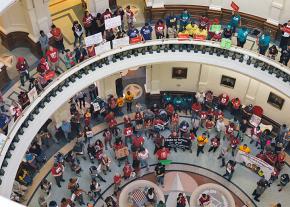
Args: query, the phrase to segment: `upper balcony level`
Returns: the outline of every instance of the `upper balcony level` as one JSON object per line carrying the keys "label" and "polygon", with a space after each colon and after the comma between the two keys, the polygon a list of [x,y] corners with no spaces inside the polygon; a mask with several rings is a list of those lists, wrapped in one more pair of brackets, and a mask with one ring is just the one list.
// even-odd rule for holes
{"label": "upper balcony level", "polygon": [[124,46],[113,49],[96,56],[85,61],[62,74],[46,87],[44,91],[24,110],[22,114],[16,121],[9,131],[7,137],[2,146],[0,159],[1,167],[0,173],[2,182],[0,188],[0,194],[8,198],[11,193],[12,187],[16,173],[15,167],[18,167],[24,155],[32,140],[40,128],[53,113],[76,93],[85,88],[95,81],[109,76],[127,69],[150,64],[168,62],[195,62],[219,66],[245,75],[262,82],[279,91],[287,97],[290,97],[290,73],[288,68],[266,57],[251,51],[233,46],[228,49],[222,48],[218,42],[172,39],[160,39],[137,44]]}

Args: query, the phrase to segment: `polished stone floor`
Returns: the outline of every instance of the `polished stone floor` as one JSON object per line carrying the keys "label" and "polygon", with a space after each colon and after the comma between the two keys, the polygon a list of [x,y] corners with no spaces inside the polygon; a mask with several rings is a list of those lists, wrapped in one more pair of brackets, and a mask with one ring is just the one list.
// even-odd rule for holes
{"label": "polished stone floor", "polygon": [[[219,167],[221,163],[217,158],[219,151],[215,153],[208,153],[207,151],[209,146],[205,146],[205,154],[202,154],[198,157],[196,157],[196,142],[193,145],[193,153],[186,151],[184,152],[180,150],[177,152],[172,151],[169,159],[173,160],[174,163],[183,164],[181,163],[193,165],[197,167],[191,172],[195,173],[199,171],[199,167],[207,169],[214,172],[211,179],[218,181],[226,188],[231,189],[231,183],[219,176],[225,173],[225,169]],[[256,187],[256,183],[259,179],[259,177],[248,169],[240,165],[238,165],[232,179],[232,183],[237,186],[251,198],[251,194]],[[282,202],[282,206],[289,206],[290,203],[288,197],[290,191],[287,186],[282,192],[278,192],[277,181],[261,196],[261,202],[256,204],[257,206],[266,207],[278,202]],[[117,163],[114,159],[114,151],[110,148],[104,152],[112,159],[111,168],[112,172],[105,176],[106,175],[100,174],[108,181],[105,183],[101,182],[102,190],[105,196],[111,195],[114,189],[110,187],[114,173],[119,172],[121,173],[123,165],[119,168]],[[66,184],[69,179],[75,175],[67,166],[64,175],[66,182],[61,189],[54,185],[50,196],[47,200],[55,200],[59,202],[62,197],[71,197],[70,193],[67,189]],[[80,187],[86,191],[89,189],[90,177],[88,173],[88,169],[92,164],[87,160],[80,159],[83,171],[79,179]],[[145,136],[145,146],[150,152],[150,165],[154,165],[158,162],[153,154],[153,142]],[[40,193],[40,188],[36,192],[29,205],[32,207],[37,206],[37,199]],[[249,144],[250,138],[245,137],[244,143],[246,143],[252,148],[252,154],[257,154],[258,151],[253,144]],[[181,165],[177,169],[188,171],[188,165]],[[282,172],[290,174],[290,168],[286,165]],[[98,139],[102,139],[102,134],[97,134],[94,138],[94,140]],[[55,182],[50,174],[46,177],[55,184]],[[162,132],[165,137],[169,135],[169,130]],[[223,141],[221,145],[226,146],[227,142]],[[232,189],[233,193],[237,195],[237,190]],[[154,166],[152,166],[149,172],[153,172]],[[203,172],[202,175],[207,177],[208,174]],[[214,137],[214,132],[210,135]],[[99,201],[96,206],[100,206]],[[167,169],[172,168],[169,165]],[[147,174],[145,170],[142,173]],[[125,185],[124,181],[121,185]],[[199,131],[200,134],[203,131]],[[85,198],[87,202],[86,195]]]}

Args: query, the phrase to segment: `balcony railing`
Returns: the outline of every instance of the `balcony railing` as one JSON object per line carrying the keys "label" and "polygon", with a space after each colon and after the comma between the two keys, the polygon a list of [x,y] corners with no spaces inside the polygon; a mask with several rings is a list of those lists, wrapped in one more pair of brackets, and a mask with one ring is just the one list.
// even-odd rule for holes
{"label": "balcony railing", "polygon": [[[70,90],[76,90],[72,92],[77,93],[82,88],[74,88],[73,84],[76,80],[94,73],[94,81],[118,72],[117,70],[96,70],[104,65],[108,65],[131,58],[151,54],[186,52],[190,54],[206,55],[206,59],[212,56],[215,58],[227,58],[240,64],[243,64],[244,68],[256,70],[260,70],[263,73],[271,74],[270,78],[275,79],[279,86],[275,87],[290,98],[290,86],[289,88],[290,77],[289,68],[266,57],[251,51],[233,46],[229,49],[224,49],[220,47],[220,43],[209,41],[180,40],[176,39],[160,39],[113,49],[107,52],[89,59],[74,67],[62,74],[46,87],[44,91],[25,109],[20,117],[16,121],[8,133],[6,141],[1,150],[0,161],[1,166],[0,173],[0,194],[9,197],[11,193],[14,179],[19,165],[28,146],[41,126],[41,122],[38,122],[30,128],[29,133],[30,133],[29,140],[24,140],[23,136],[25,132],[30,126],[36,118],[44,122],[51,116],[47,114],[40,114],[51,101],[52,99],[56,99],[59,93],[65,89]],[[122,65],[123,69],[130,67],[130,65]],[[253,77],[262,81],[261,77]],[[166,61],[170,61],[170,56],[168,56]],[[51,111],[56,111],[54,107]],[[71,97],[63,97],[63,99]],[[12,152],[16,157],[12,156]],[[152,63],[148,61],[147,64]],[[91,83],[84,83],[88,85]],[[142,64],[146,64],[144,61]]]}

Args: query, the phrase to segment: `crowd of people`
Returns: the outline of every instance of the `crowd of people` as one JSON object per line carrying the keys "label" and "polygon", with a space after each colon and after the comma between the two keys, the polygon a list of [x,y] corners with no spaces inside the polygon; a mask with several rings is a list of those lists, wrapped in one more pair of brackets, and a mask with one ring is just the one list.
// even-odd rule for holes
{"label": "crowd of people", "polygon": [[[117,196],[125,180],[140,175],[141,168],[149,169],[150,152],[144,145],[145,140],[152,139],[155,148],[153,153],[159,161],[155,168],[156,181],[160,186],[164,186],[165,166],[161,163],[170,157],[171,150],[177,151],[179,146],[171,147],[165,145],[166,138],[162,136],[162,131],[167,130],[171,131],[169,138],[177,139],[182,138],[190,140],[190,152],[192,152],[192,145],[197,144],[196,156],[201,156],[205,150],[214,154],[218,151],[217,159],[221,160],[221,167],[225,167],[224,177],[230,180],[234,174],[236,165],[234,158],[238,150],[248,153],[252,153],[249,145],[243,143],[246,132],[250,127],[250,138],[262,152],[257,156],[275,167],[277,173],[268,182],[262,175],[253,194],[255,200],[259,202],[259,198],[269,185],[277,179],[285,161],[285,154],[284,150],[288,144],[290,136],[289,129],[286,125],[282,125],[277,137],[273,138],[268,130],[262,132],[259,126],[253,127],[248,123],[253,109],[252,104],[243,108],[240,99],[235,97],[231,99],[227,94],[222,94],[216,97],[211,91],[203,92],[197,92],[194,97],[173,97],[166,93],[162,99],[162,104],[154,104],[150,109],[144,110],[140,104],[136,104],[133,121],[130,116],[124,115],[123,130],[118,127],[116,116],[123,116],[123,107],[126,102],[127,113],[133,113],[132,107],[134,96],[129,92],[123,96],[109,96],[106,101],[94,103],[98,93],[94,85],[89,87],[87,91],[80,92],[72,99],[70,108],[71,116],[70,120],[64,120],[53,135],[45,126],[40,130],[25,155],[25,161],[19,167],[11,198],[19,202],[27,190],[27,186],[32,184],[34,176],[46,162],[45,148],[49,148],[52,141],[57,143],[63,138],[68,142],[76,137],[77,141],[72,151],[66,155],[57,154],[51,173],[58,188],[66,181],[62,178],[66,164],[77,176],[69,179],[68,188],[72,196],[61,200],[60,207],[74,206],[76,202],[82,205],[94,205],[100,198],[108,206],[117,206]],[[155,34],[157,39],[166,38],[191,37],[195,39],[204,40],[220,41],[224,38],[231,39],[237,31],[238,46],[243,47],[247,40],[250,30],[243,26],[241,17],[238,12],[233,12],[230,23],[224,25],[217,19],[210,20],[205,14],[197,20],[192,19],[186,8],[179,16],[171,12],[165,19],[158,20],[153,28],[148,22],[141,28],[135,27],[136,18],[129,5],[125,9],[118,7],[115,12],[107,10],[94,16],[86,11],[81,23],[74,21],[72,27],[72,31],[75,37],[73,50],[65,49],[61,28],[51,25],[52,43],[42,30],[39,39],[42,52],[42,56],[37,67],[38,76],[32,78],[29,72],[30,68],[24,57],[18,57],[16,68],[19,72],[21,85],[25,86],[25,81],[29,81],[29,90],[35,87],[39,94],[60,72],[60,57],[62,53],[66,68],[69,69],[87,58],[95,56],[94,46],[86,48],[83,42],[84,36],[89,36],[101,32],[106,41],[129,36],[131,44],[137,39],[141,41],[151,40]],[[23,90],[18,97],[18,102],[14,101],[8,109],[0,92],[0,130],[7,134],[9,120],[17,120],[21,113],[30,103],[27,92]],[[125,164],[115,175],[112,181],[114,185],[114,195],[103,198],[101,182],[108,182],[101,176],[111,172],[110,166],[112,161],[107,153],[107,149],[113,149],[119,165]],[[279,49],[274,45],[269,47],[271,39],[268,31],[262,31],[257,37],[260,54],[266,55],[267,49],[269,58],[275,59]],[[290,27],[290,21],[281,27],[282,35],[279,47],[281,51],[280,63],[287,65],[290,57],[289,36],[285,29]],[[78,183],[83,171],[80,158],[89,159],[91,163],[90,171],[91,183],[87,190],[81,189]],[[54,184],[44,179],[41,184],[42,193],[39,199],[40,206],[57,206],[57,202],[52,201],[48,204],[47,199]],[[104,120],[109,127],[103,132],[103,138],[92,142],[93,136],[92,128],[96,120]],[[121,15],[122,25],[115,29],[105,30],[104,20]],[[281,191],[289,181],[288,174],[281,174],[280,179]],[[182,111],[191,115],[190,121],[181,120],[178,113]],[[152,192],[148,190],[150,202],[155,202],[157,206],[161,207],[166,204],[152,198]],[[230,110],[234,118],[226,122],[224,116],[224,110]],[[177,199],[177,206],[184,207],[184,195],[180,194]],[[201,206],[210,200],[209,195],[201,195],[200,200]],[[220,147],[224,141],[226,146]]]}

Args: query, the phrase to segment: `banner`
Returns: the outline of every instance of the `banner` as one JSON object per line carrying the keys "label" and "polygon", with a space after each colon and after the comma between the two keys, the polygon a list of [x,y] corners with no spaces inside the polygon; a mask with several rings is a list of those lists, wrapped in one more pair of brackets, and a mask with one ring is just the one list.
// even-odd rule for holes
{"label": "banner", "polygon": [[221,43],[221,47],[227,49],[231,48],[232,43],[231,39],[226,38],[222,38]]}
{"label": "banner", "polygon": [[90,47],[89,46],[101,43],[103,40],[102,34],[101,32],[87,37],[84,38],[86,39],[84,39],[86,47]]}
{"label": "banner", "polygon": [[111,43],[109,42],[104,42],[106,43],[101,43],[101,44],[95,47],[95,54],[98,55],[99,55],[111,50]]}
{"label": "banner", "polygon": [[232,9],[235,11],[239,11],[239,7],[236,3],[232,1],[231,4]]}
{"label": "banner", "polygon": [[129,37],[127,36],[119,39],[115,39],[112,41],[113,45],[113,49],[120,47],[129,45]]}
{"label": "banner", "polygon": [[189,34],[179,33],[178,34],[178,40],[189,40]]}
{"label": "banner", "polygon": [[206,40],[206,36],[202,35],[195,35],[194,38],[194,40],[201,41],[205,41]]}
{"label": "banner", "polygon": [[138,37],[132,38],[130,40],[130,44],[134,44],[138,43],[142,41],[142,37],[140,36],[136,36]]}
{"label": "banner", "polygon": [[213,32],[215,33],[216,32],[220,32],[221,30],[221,25],[211,25],[210,28],[211,29],[208,31]]}
{"label": "banner", "polygon": [[121,17],[120,15],[112,18],[105,19],[105,29],[107,30],[113,28],[117,28],[115,27],[121,26],[122,22],[121,21]]}
{"label": "banner", "polygon": [[36,87],[33,87],[28,93],[28,95],[27,93],[30,103],[32,103],[36,98],[37,100],[38,96],[37,92]]}
{"label": "banner", "polygon": [[181,138],[166,138],[164,142],[164,146],[168,148],[177,148],[190,150],[191,146],[191,140],[189,139],[183,138],[179,137]]}
{"label": "banner", "polygon": [[[263,174],[265,177],[265,179],[269,180],[271,176],[271,175],[274,171],[274,167],[270,165],[261,159],[249,154],[239,150],[235,158],[236,161],[240,163],[244,163],[246,167],[247,167],[256,173]],[[260,167],[260,171],[259,169]]]}
{"label": "banner", "polygon": [[116,158],[119,159],[126,158],[129,154],[129,152],[128,147],[124,147],[120,149],[115,151]]}
{"label": "banner", "polygon": [[6,142],[7,138],[7,136],[1,133],[0,134],[0,150],[1,152]]}

